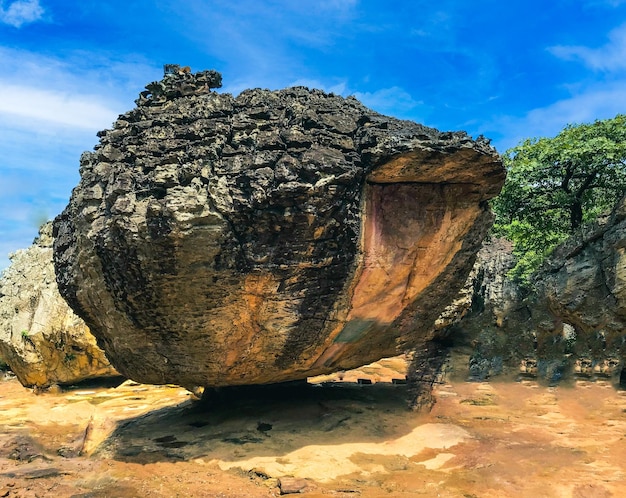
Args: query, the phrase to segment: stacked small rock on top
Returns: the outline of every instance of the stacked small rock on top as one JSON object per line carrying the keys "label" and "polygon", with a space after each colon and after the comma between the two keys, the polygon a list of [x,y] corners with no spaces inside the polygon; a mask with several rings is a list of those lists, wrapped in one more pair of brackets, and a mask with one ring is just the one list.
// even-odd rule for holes
{"label": "stacked small rock on top", "polygon": [[181,67],[179,64],[166,64],[164,67],[164,78],[160,81],[150,83],[146,86],[146,90],[142,91],[139,97],[135,102],[138,106],[143,105],[161,104],[170,99],[184,96],[210,93],[211,89],[222,87],[222,77],[220,73],[214,70],[208,70],[193,74],[188,66]]}

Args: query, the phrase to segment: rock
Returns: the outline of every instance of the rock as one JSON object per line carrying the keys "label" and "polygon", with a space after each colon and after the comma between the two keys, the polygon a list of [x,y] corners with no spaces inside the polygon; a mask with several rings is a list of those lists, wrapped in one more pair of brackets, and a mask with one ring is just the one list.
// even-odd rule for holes
{"label": "rock", "polygon": [[538,278],[539,294],[546,299],[548,307],[557,316],[574,327],[577,332],[587,335],[600,332],[604,333],[605,349],[617,344],[622,345],[626,325],[626,196],[617,206],[608,222],[590,231],[583,236],[572,239],[558,248],[542,270]]}
{"label": "rock", "polygon": [[486,201],[498,193],[505,175],[498,155],[483,138],[474,141],[464,133],[444,133],[418,124],[379,115],[353,99],[297,87],[278,91],[246,90],[234,99],[230,94],[170,95],[121,115],[112,129],[100,133],[101,141],[94,151],[81,156],[81,180],[64,212],[55,221],[55,264],[60,291],[77,314],[84,319],[119,372],[139,382],[213,387],[283,382],[360,366],[418,346],[431,338],[434,323],[462,285],[492,220]]}
{"label": "rock", "polygon": [[310,481],[305,479],[285,476],[280,478],[278,483],[280,490],[280,495],[295,494],[302,493],[312,486]]}
{"label": "rock", "polygon": [[482,381],[490,377],[511,371],[517,375],[521,359],[534,354],[532,328],[529,322],[529,312],[523,298],[525,293],[507,277],[507,273],[514,265],[514,260],[512,243],[504,239],[493,238],[486,242],[478,253],[475,265],[460,295],[461,306],[455,323],[450,324],[444,334],[450,338],[454,344],[453,357],[459,357],[459,353],[467,355],[461,358],[463,365],[453,365],[453,369],[467,372],[469,367],[469,380]]}
{"label": "rock", "polygon": [[116,428],[116,424],[114,420],[96,413],[89,419],[80,448],[77,453],[83,456],[90,456],[98,447],[98,446],[110,436]]}
{"label": "rock", "polygon": [[31,437],[27,435],[14,435],[9,441],[4,444],[0,453],[2,457],[23,462],[31,462],[37,459],[47,459],[44,453],[44,449]]}
{"label": "rock", "polygon": [[48,467],[46,468],[41,468],[29,470],[25,470],[18,474],[21,477],[25,479],[40,479],[60,476],[68,473],[58,468],[52,467]]}
{"label": "rock", "polygon": [[558,248],[541,270],[537,278],[537,304],[542,303],[533,314],[534,321],[538,323],[537,332],[538,349],[571,356],[563,364],[564,373],[572,368],[578,369],[580,365],[573,364],[575,359],[590,363],[591,374],[618,375],[620,364],[624,366],[626,355],[626,196],[616,207],[608,222],[589,230],[581,236],[573,238]]}
{"label": "rock", "polygon": [[195,74],[191,74],[189,66],[182,67],[176,64],[166,64],[164,67],[164,79],[158,82],[153,82],[147,85],[145,91],[141,92],[139,98],[134,102],[139,106],[145,105],[162,104],[168,100],[188,95],[199,95],[209,93],[212,88],[220,88],[222,85],[222,75],[214,70],[204,71]]}
{"label": "rock", "polygon": [[[478,336],[492,337],[494,333],[491,329],[494,323],[493,314],[501,314],[504,304],[502,292],[505,286],[509,287],[509,282],[505,276],[508,269],[504,267],[512,260],[511,244],[503,240],[495,241],[491,240],[483,246],[479,252],[474,266],[466,282],[457,295],[436,319],[432,339],[419,347],[415,348],[407,370],[408,406],[415,411],[429,411],[436,401],[433,391],[435,384],[443,382],[451,357],[458,358],[460,346],[469,341],[476,345],[481,344],[477,339]],[[493,374],[491,361],[482,359],[480,349],[476,348],[474,352],[479,358],[470,357],[470,379],[483,380]],[[490,351],[495,366],[500,357],[494,352]],[[467,361],[457,370],[467,370]],[[454,345],[454,354],[450,354]],[[506,245],[506,250],[499,246]]]}
{"label": "rock", "polygon": [[443,375],[442,371],[448,356],[448,349],[436,337],[432,340],[427,342],[422,346],[414,350],[411,361],[408,366],[406,379],[408,399],[407,400],[409,408],[415,411],[430,411],[435,403],[436,400],[433,394],[433,389],[437,383],[441,383]]}
{"label": "rock", "polygon": [[459,348],[469,348],[469,377],[478,381],[502,373],[519,373],[542,378],[550,382],[557,382],[575,374],[585,377],[620,375],[620,367],[626,360],[626,242],[626,197],[607,221],[590,228],[559,246],[534,277],[533,291],[526,291],[507,278],[506,273],[514,264],[511,245],[505,241],[493,240],[481,249],[474,269],[465,287],[474,288],[471,307],[462,319],[448,330]]}
{"label": "rock", "polygon": [[12,264],[3,274],[0,283],[0,353],[22,384],[28,387],[45,387],[55,384],[69,384],[96,377],[118,375],[106,358],[103,351],[98,348],[95,339],[83,321],[75,315],[60,295],[57,288],[52,260],[52,224],[48,223],[42,227],[40,234],[31,247],[11,255]]}

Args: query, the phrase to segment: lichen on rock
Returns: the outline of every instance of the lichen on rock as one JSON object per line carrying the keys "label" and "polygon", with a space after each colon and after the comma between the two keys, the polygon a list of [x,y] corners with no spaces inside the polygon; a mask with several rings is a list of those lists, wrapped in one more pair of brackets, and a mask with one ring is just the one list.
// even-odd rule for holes
{"label": "lichen on rock", "polygon": [[355,99],[297,87],[276,91],[253,89],[236,96],[214,93],[171,95],[136,108],[118,118],[112,129],[100,133],[100,145],[81,157],[81,180],[64,212],[55,221],[55,263],[61,294],[87,323],[119,372],[140,382],[180,384],[186,387],[255,384],[293,380],[359,366],[422,344],[431,337],[434,322],[462,285],[492,220],[486,201],[498,193],[505,175],[498,155],[483,138],[475,141],[462,132],[449,133],[374,113]]}

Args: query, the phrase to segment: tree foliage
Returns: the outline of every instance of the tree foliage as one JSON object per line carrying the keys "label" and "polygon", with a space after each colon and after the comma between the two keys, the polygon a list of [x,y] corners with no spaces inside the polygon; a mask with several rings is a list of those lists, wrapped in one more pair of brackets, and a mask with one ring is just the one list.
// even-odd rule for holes
{"label": "tree foliage", "polygon": [[556,246],[600,214],[611,209],[626,191],[626,115],[619,115],[612,119],[597,121],[591,124],[569,125],[554,138],[527,139],[517,146],[505,152],[503,158],[507,171],[507,178],[501,194],[493,201],[493,208],[496,214],[495,233],[514,241],[517,264],[511,275],[523,282],[537,268]]}

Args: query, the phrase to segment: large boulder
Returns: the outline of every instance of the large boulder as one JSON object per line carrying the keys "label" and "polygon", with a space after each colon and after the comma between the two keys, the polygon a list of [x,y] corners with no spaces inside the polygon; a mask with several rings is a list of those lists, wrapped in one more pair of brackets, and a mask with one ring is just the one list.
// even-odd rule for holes
{"label": "large boulder", "polygon": [[30,248],[18,251],[11,255],[11,265],[4,272],[0,281],[0,354],[23,385],[29,387],[46,387],[52,384],[71,384],[84,380],[98,377],[119,375],[110,364],[83,320],[76,316],[58,292],[52,259],[52,223],[47,223],[41,228],[39,236]]}
{"label": "large boulder", "polygon": [[[161,90],[156,99],[144,91],[137,108],[119,117],[112,129],[100,133],[101,140],[95,151],[81,156],[81,180],[64,212],[55,221],[55,264],[60,291],[73,309],[85,320],[117,369],[129,378],[148,383],[174,383],[188,387],[272,383],[354,368],[414,347],[430,339],[435,321],[463,284],[492,219],[486,200],[499,193],[505,174],[498,155],[485,139],[473,140],[463,132],[448,133],[377,114],[354,99],[297,87],[278,91],[246,90],[237,97],[207,91],[183,95]],[[160,88],[172,82],[167,75]]]}

